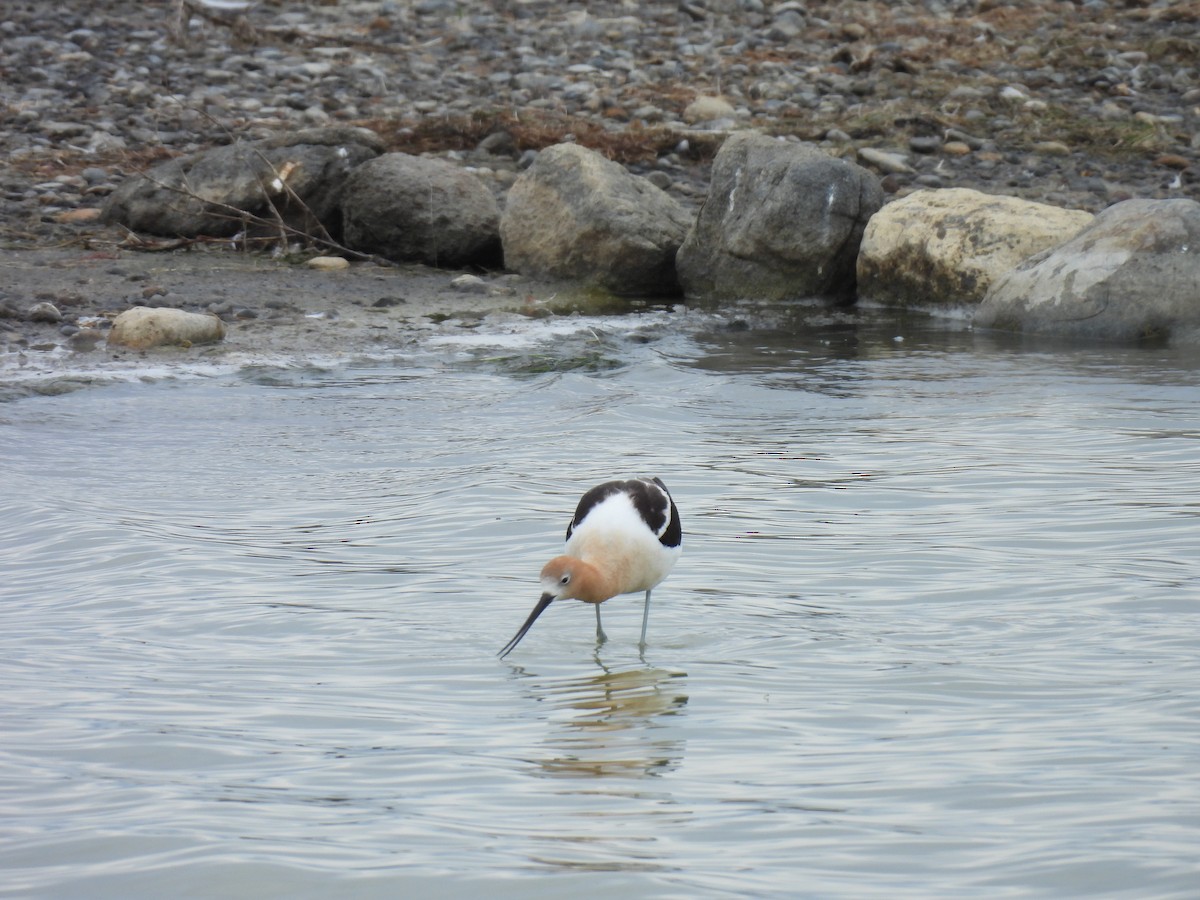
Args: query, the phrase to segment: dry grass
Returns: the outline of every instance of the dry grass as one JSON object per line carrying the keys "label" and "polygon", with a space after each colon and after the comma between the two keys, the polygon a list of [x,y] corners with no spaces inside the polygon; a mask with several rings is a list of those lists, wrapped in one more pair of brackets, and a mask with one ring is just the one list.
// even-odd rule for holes
{"label": "dry grass", "polygon": [[411,121],[369,120],[356,123],[383,135],[388,150],[417,154],[473,149],[482,139],[493,133],[504,131],[511,135],[518,150],[538,150],[569,139],[624,164],[649,163],[673,149],[683,137],[682,133],[670,128],[628,123],[618,127],[607,127],[593,120],[571,115],[546,111],[479,110],[468,114],[425,118]]}

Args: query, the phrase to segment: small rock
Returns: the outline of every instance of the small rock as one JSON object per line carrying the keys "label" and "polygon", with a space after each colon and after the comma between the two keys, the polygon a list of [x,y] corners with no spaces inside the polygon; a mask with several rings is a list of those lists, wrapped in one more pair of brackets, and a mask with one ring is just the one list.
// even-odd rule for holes
{"label": "small rock", "polygon": [[66,224],[85,224],[97,221],[101,215],[101,210],[98,208],[78,208],[61,212],[55,217],[58,222]]}
{"label": "small rock", "polygon": [[666,190],[672,185],[673,181],[670,175],[662,171],[653,171],[644,176],[645,178],[661,190]]}
{"label": "small rock", "polygon": [[60,140],[79,137],[83,135],[90,135],[93,129],[79,122],[45,121],[40,124],[40,130],[49,137]]}
{"label": "small rock", "polygon": [[89,352],[94,350],[99,343],[105,337],[104,332],[93,328],[82,328],[69,337],[68,343],[71,349],[77,352]]}
{"label": "small rock", "polygon": [[489,134],[479,142],[476,149],[483,153],[494,156],[503,156],[516,158],[519,152],[515,139],[509,131],[501,130]]}
{"label": "small rock", "polygon": [[985,142],[981,139],[969,133],[956,129],[946,129],[945,136],[947,142],[956,142],[964,144],[972,151],[977,151],[983,149]]}
{"label": "small rock", "polygon": [[488,289],[487,282],[477,276],[470,274],[464,274],[454,278],[450,282],[451,287],[460,292],[475,293],[486,293]]}
{"label": "small rock", "polygon": [[1189,168],[1190,162],[1187,158],[1176,154],[1165,154],[1155,158],[1155,164],[1164,167],[1181,171]]}
{"label": "small rock", "polygon": [[341,257],[325,256],[310,258],[305,264],[309,268],[321,271],[334,271],[348,269],[350,265],[349,261]]}
{"label": "small rock", "polygon": [[1015,86],[1009,85],[1000,90],[999,95],[1000,99],[1012,103],[1023,103],[1031,99],[1029,95],[1023,90]]}
{"label": "small rock", "polygon": [[732,118],[735,114],[735,108],[723,98],[712,96],[700,96],[687,105],[683,113],[683,120],[690,124]]}
{"label": "small rock", "polygon": [[28,313],[29,321],[47,323],[57,323],[61,321],[62,317],[61,311],[54,304],[47,302],[39,302],[30,307]]}
{"label": "small rock", "polygon": [[1043,141],[1035,143],[1033,148],[1038,154],[1053,156],[1069,156],[1071,152],[1070,146],[1060,141]]}
{"label": "small rock", "polygon": [[803,33],[806,23],[802,13],[798,10],[793,8],[785,10],[779,14],[768,30],[767,35],[768,39],[781,43],[785,43],[797,37]]}
{"label": "small rock", "polygon": [[860,148],[857,153],[860,160],[872,166],[881,172],[888,174],[908,174],[914,171],[907,163],[903,156],[873,148]]}

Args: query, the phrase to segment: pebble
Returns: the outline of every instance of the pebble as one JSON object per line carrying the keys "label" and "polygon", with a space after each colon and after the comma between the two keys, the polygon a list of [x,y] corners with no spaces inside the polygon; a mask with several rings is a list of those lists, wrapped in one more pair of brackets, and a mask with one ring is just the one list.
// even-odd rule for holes
{"label": "pebble", "polygon": [[305,264],[308,268],[320,271],[335,271],[347,269],[350,267],[349,261],[341,257],[323,256],[318,256],[308,260]]}
{"label": "pebble", "polygon": [[873,148],[867,147],[857,150],[860,160],[886,174],[911,174],[914,170],[902,155]]}
{"label": "pebble", "polygon": [[76,352],[89,352],[95,349],[100,342],[105,340],[106,336],[104,332],[94,328],[83,328],[70,335],[67,345]]}
{"label": "pebble", "polygon": [[1155,164],[1161,166],[1182,171],[1188,169],[1192,163],[1186,157],[1176,154],[1164,154],[1155,158]]}
{"label": "pebble", "polygon": [[62,319],[62,314],[58,307],[51,303],[43,301],[35,304],[30,307],[28,311],[28,316],[31,321],[45,323],[59,323]]}
{"label": "pebble", "polygon": [[100,218],[101,210],[97,207],[81,207],[74,209],[66,210],[60,213],[56,217],[57,221],[68,224],[83,224],[94,223]]}
{"label": "pebble", "polygon": [[471,274],[463,274],[452,279],[450,282],[451,287],[458,291],[468,293],[486,293],[489,289],[487,282],[478,276]]}
{"label": "pebble", "polygon": [[735,114],[735,109],[725,98],[710,96],[701,96],[689,103],[683,112],[683,121],[689,124],[695,124],[733,118]]}
{"label": "pebble", "polygon": [[910,138],[908,143],[909,149],[915,153],[924,154],[933,154],[938,152],[942,147],[942,142],[940,138],[927,136],[915,136]]}
{"label": "pebble", "polygon": [[1070,155],[1071,149],[1066,143],[1059,141],[1041,141],[1034,144],[1033,150],[1040,154],[1054,156],[1065,156]]}

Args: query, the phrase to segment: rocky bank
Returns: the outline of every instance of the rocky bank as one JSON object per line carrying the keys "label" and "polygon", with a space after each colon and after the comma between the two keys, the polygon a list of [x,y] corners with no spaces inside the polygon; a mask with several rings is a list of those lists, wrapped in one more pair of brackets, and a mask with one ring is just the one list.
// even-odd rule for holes
{"label": "rocky bank", "polygon": [[338,332],[318,323],[390,314],[392,327],[472,309],[535,307],[552,292],[495,274],[468,288],[449,284],[457,274],[411,266],[387,269],[357,265],[353,274],[299,269],[297,259],[230,254],[225,244],[146,242],[96,220],[99,207],[124,179],[156,163],[200,150],[319,127],[360,126],[375,132],[383,148],[448,161],[478,176],[500,202],[540,149],[567,140],[591,148],[651,181],[693,213],[707,192],[712,158],[728,133],[748,129],[803,139],[878,174],[888,201],[923,188],[969,188],[1095,213],[1125,199],[1200,199],[1200,2],[1000,2],[996,0],[928,0],[924,2],[709,0],[656,3],[515,0],[482,4],[431,1],[254,3],[244,14],[216,13],[191,0],[158,6],[114,0],[47,5],[32,1],[7,3],[0,13],[0,262],[0,345],[20,355],[99,346],[92,323],[132,305],[168,305],[218,313],[248,344],[338,342]]}

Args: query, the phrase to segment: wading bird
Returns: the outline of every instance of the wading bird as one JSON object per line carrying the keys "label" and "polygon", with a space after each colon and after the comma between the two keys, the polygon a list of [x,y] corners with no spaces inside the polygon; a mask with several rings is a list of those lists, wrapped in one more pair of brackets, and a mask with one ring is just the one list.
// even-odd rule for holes
{"label": "wading bird", "polygon": [[514,649],[540,615],[554,600],[577,599],[595,605],[598,642],[607,640],[600,622],[600,604],[616,595],[645,591],[645,600],[640,646],[644,649],[652,589],[664,580],[680,556],[682,535],[678,511],[664,483],[657,478],[608,481],[589,490],[582,496],[566,534],[565,554],[550,560],[541,571],[542,596],[524,624],[498,655],[502,658]]}

